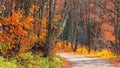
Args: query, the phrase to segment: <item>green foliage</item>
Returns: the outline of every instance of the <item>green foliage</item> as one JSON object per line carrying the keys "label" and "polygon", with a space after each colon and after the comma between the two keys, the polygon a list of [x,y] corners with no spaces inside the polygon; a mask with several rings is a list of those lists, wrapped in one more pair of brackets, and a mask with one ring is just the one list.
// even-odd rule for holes
{"label": "green foliage", "polygon": [[62,60],[59,56],[55,56],[52,60],[51,64],[53,65],[53,68],[62,68],[63,63],[64,65],[63,61],[60,60]]}
{"label": "green foliage", "polygon": [[23,53],[25,52],[18,54],[16,57],[17,59],[21,61],[24,60],[29,60],[33,59],[34,56],[33,56],[31,52]]}
{"label": "green foliage", "polygon": [[11,49],[11,47],[9,43],[5,42],[6,43],[0,43],[0,52],[4,52],[4,50]]}
{"label": "green foliage", "polygon": [[43,58],[45,57],[41,57],[38,55],[34,55],[30,52],[26,52],[28,53],[21,53],[18,55],[16,56],[18,57],[7,59],[6,59],[2,57],[0,57],[0,68],[62,68],[63,64],[62,59],[58,56]]}
{"label": "green foliage", "polygon": [[63,63],[61,58],[58,56],[54,56],[56,57],[51,57],[43,58],[45,57],[41,57],[39,58],[41,59],[36,61],[38,65],[42,68],[62,68]]}
{"label": "green foliage", "polygon": [[9,51],[14,47],[9,44],[11,43],[5,42],[4,43],[0,43],[0,51],[1,55],[5,55],[3,56],[8,57],[13,54],[12,53],[12,52]]}
{"label": "green foliage", "polygon": [[16,60],[12,60],[10,61],[6,59],[5,59],[2,57],[0,57],[0,68],[22,68],[22,66],[21,66],[18,64],[17,64]]}
{"label": "green foliage", "polygon": [[37,64],[42,68],[52,68],[52,64],[50,62],[50,58],[44,58],[42,57],[38,60],[36,60]]}

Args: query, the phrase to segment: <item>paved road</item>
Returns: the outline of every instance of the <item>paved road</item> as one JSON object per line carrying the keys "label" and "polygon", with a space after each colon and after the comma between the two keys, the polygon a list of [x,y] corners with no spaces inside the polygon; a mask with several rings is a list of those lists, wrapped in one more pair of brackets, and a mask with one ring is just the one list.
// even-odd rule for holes
{"label": "paved road", "polygon": [[60,56],[65,58],[67,60],[72,64],[72,68],[119,68],[114,66],[113,65],[106,61],[102,59],[96,58],[92,58],[80,55],[71,54],[67,53],[63,53],[61,52],[57,54],[60,55]]}

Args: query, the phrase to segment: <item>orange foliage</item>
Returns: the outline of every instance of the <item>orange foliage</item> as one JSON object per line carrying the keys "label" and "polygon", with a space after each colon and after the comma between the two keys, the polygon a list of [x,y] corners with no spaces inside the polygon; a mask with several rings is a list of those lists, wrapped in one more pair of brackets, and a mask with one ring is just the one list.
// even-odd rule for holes
{"label": "orange foliage", "polygon": [[2,26],[4,26],[5,30],[3,31],[2,36],[0,42],[7,42],[11,44],[11,46],[16,46],[16,44],[21,45],[21,47],[25,48],[26,49],[21,49],[20,47],[21,51],[25,50],[24,51],[27,49],[30,49],[27,47],[31,45],[29,45],[31,41],[31,40],[28,39],[34,39],[30,37],[32,36],[28,34],[30,30],[31,32],[32,30],[34,20],[33,16],[31,16],[23,17],[23,10],[19,11],[17,11],[11,15],[11,17],[6,18],[3,20],[2,21]]}
{"label": "orange foliage", "polygon": [[38,10],[38,6],[34,5],[33,4],[29,10],[32,15],[36,9],[37,10]]}
{"label": "orange foliage", "polygon": [[108,24],[104,22],[101,26],[101,28],[102,34],[101,34],[103,39],[105,40],[109,40],[110,41],[115,42],[115,36],[113,35],[114,31],[114,28]]}
{"label": "orange foliage", "polygon": [[[4,43],[5,42],[10,43],[11,47],[15,49],[18,49],[19,47],[19,52],[25,52],[29,50],[34,46],[36,46],[33,44],[39,41],[41,42],[39,43],[45,43],[46,39],[47,31],[46,29],[48,20],[47,17],[46,18],[43,13],[43,16],[42,20],[41,20],[37,17],[38,16],[34,17],[34,12],[38,10],[39,9],[38,6],[34,5],[33,4],[29,10],[29,14],[26,16],[23,14],[25,13],[24,10],[15,11],[10,17],[5,18],[1,21],[2,25],[4,28],[3,32],[2,33],[1,32],[2,36],[0,36],[1,40],[0,38],[0,43]],[[52,24],[52,28],[57,28],[57,25],[56,27],[57,22],[61,19],[61,15],[55,15],[54,18],[54,20]],[[40,32],[40,34],[38,37],[37,32]]]}
{"label": "orange foliage", "polygon": [[72,52],[71,43],[68,43],[68,45],[66,45],[66,41],[64,40],[65,41],[60,41],[57,43],[55,48],[54,49],[67,52]]}

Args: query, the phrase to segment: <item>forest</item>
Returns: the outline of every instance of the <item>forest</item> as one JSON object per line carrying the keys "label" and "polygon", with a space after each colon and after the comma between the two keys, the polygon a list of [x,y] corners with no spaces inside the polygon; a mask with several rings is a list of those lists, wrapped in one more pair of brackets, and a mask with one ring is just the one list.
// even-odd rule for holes
{"label": "forest", "polygon": [[[84,67],[74,67],[74,66],[71,61],[72,67],[63,67],[66,65],[65,59],[66,60],[68,59],[61,55],[62,53],[77,54],[81,56],[82,55],[97,57],[106,59],[113,60],[120,66],[120,13],[120,0],[0,0],[0,68],[69,68],[73,67],[74,68],[86,68]],[[104,67],[106,68],[111,68],[109,67]],[[87,68],[91,68],[93,67],[89,67]]]}

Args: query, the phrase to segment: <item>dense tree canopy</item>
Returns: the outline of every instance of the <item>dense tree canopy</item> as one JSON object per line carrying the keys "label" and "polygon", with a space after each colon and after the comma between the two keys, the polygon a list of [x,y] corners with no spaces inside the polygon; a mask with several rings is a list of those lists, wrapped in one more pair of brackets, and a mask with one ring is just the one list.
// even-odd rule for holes
{"label": "dense tree canopy", "polygon": [[0,43],[1,47],[5,47],[0,49],[0,54],[6,57],[10,57],[11,54],[15,56],[16,55],[21,52],[24,52],[31,51],[34,53],[37,51],[42,51],[44,54],[44,56],[49,56],[52,50],[55,46],[58,41],[61,40],[66,40],[66,44],[68,45],[68,42],[72,44],[71,46],[74,52],[75,50],[76,52],[77,47],[79,44],[86,45],[90,54],[91,49],[98,50],[107,49],[105,48],[112,50],[117,54],[119,54],[120,52],[119,47],[120,49],[120,27],[119,29],[120,23],[120,6],[120,1],[118,0],[68,0],[0,0],[0,35]]}

